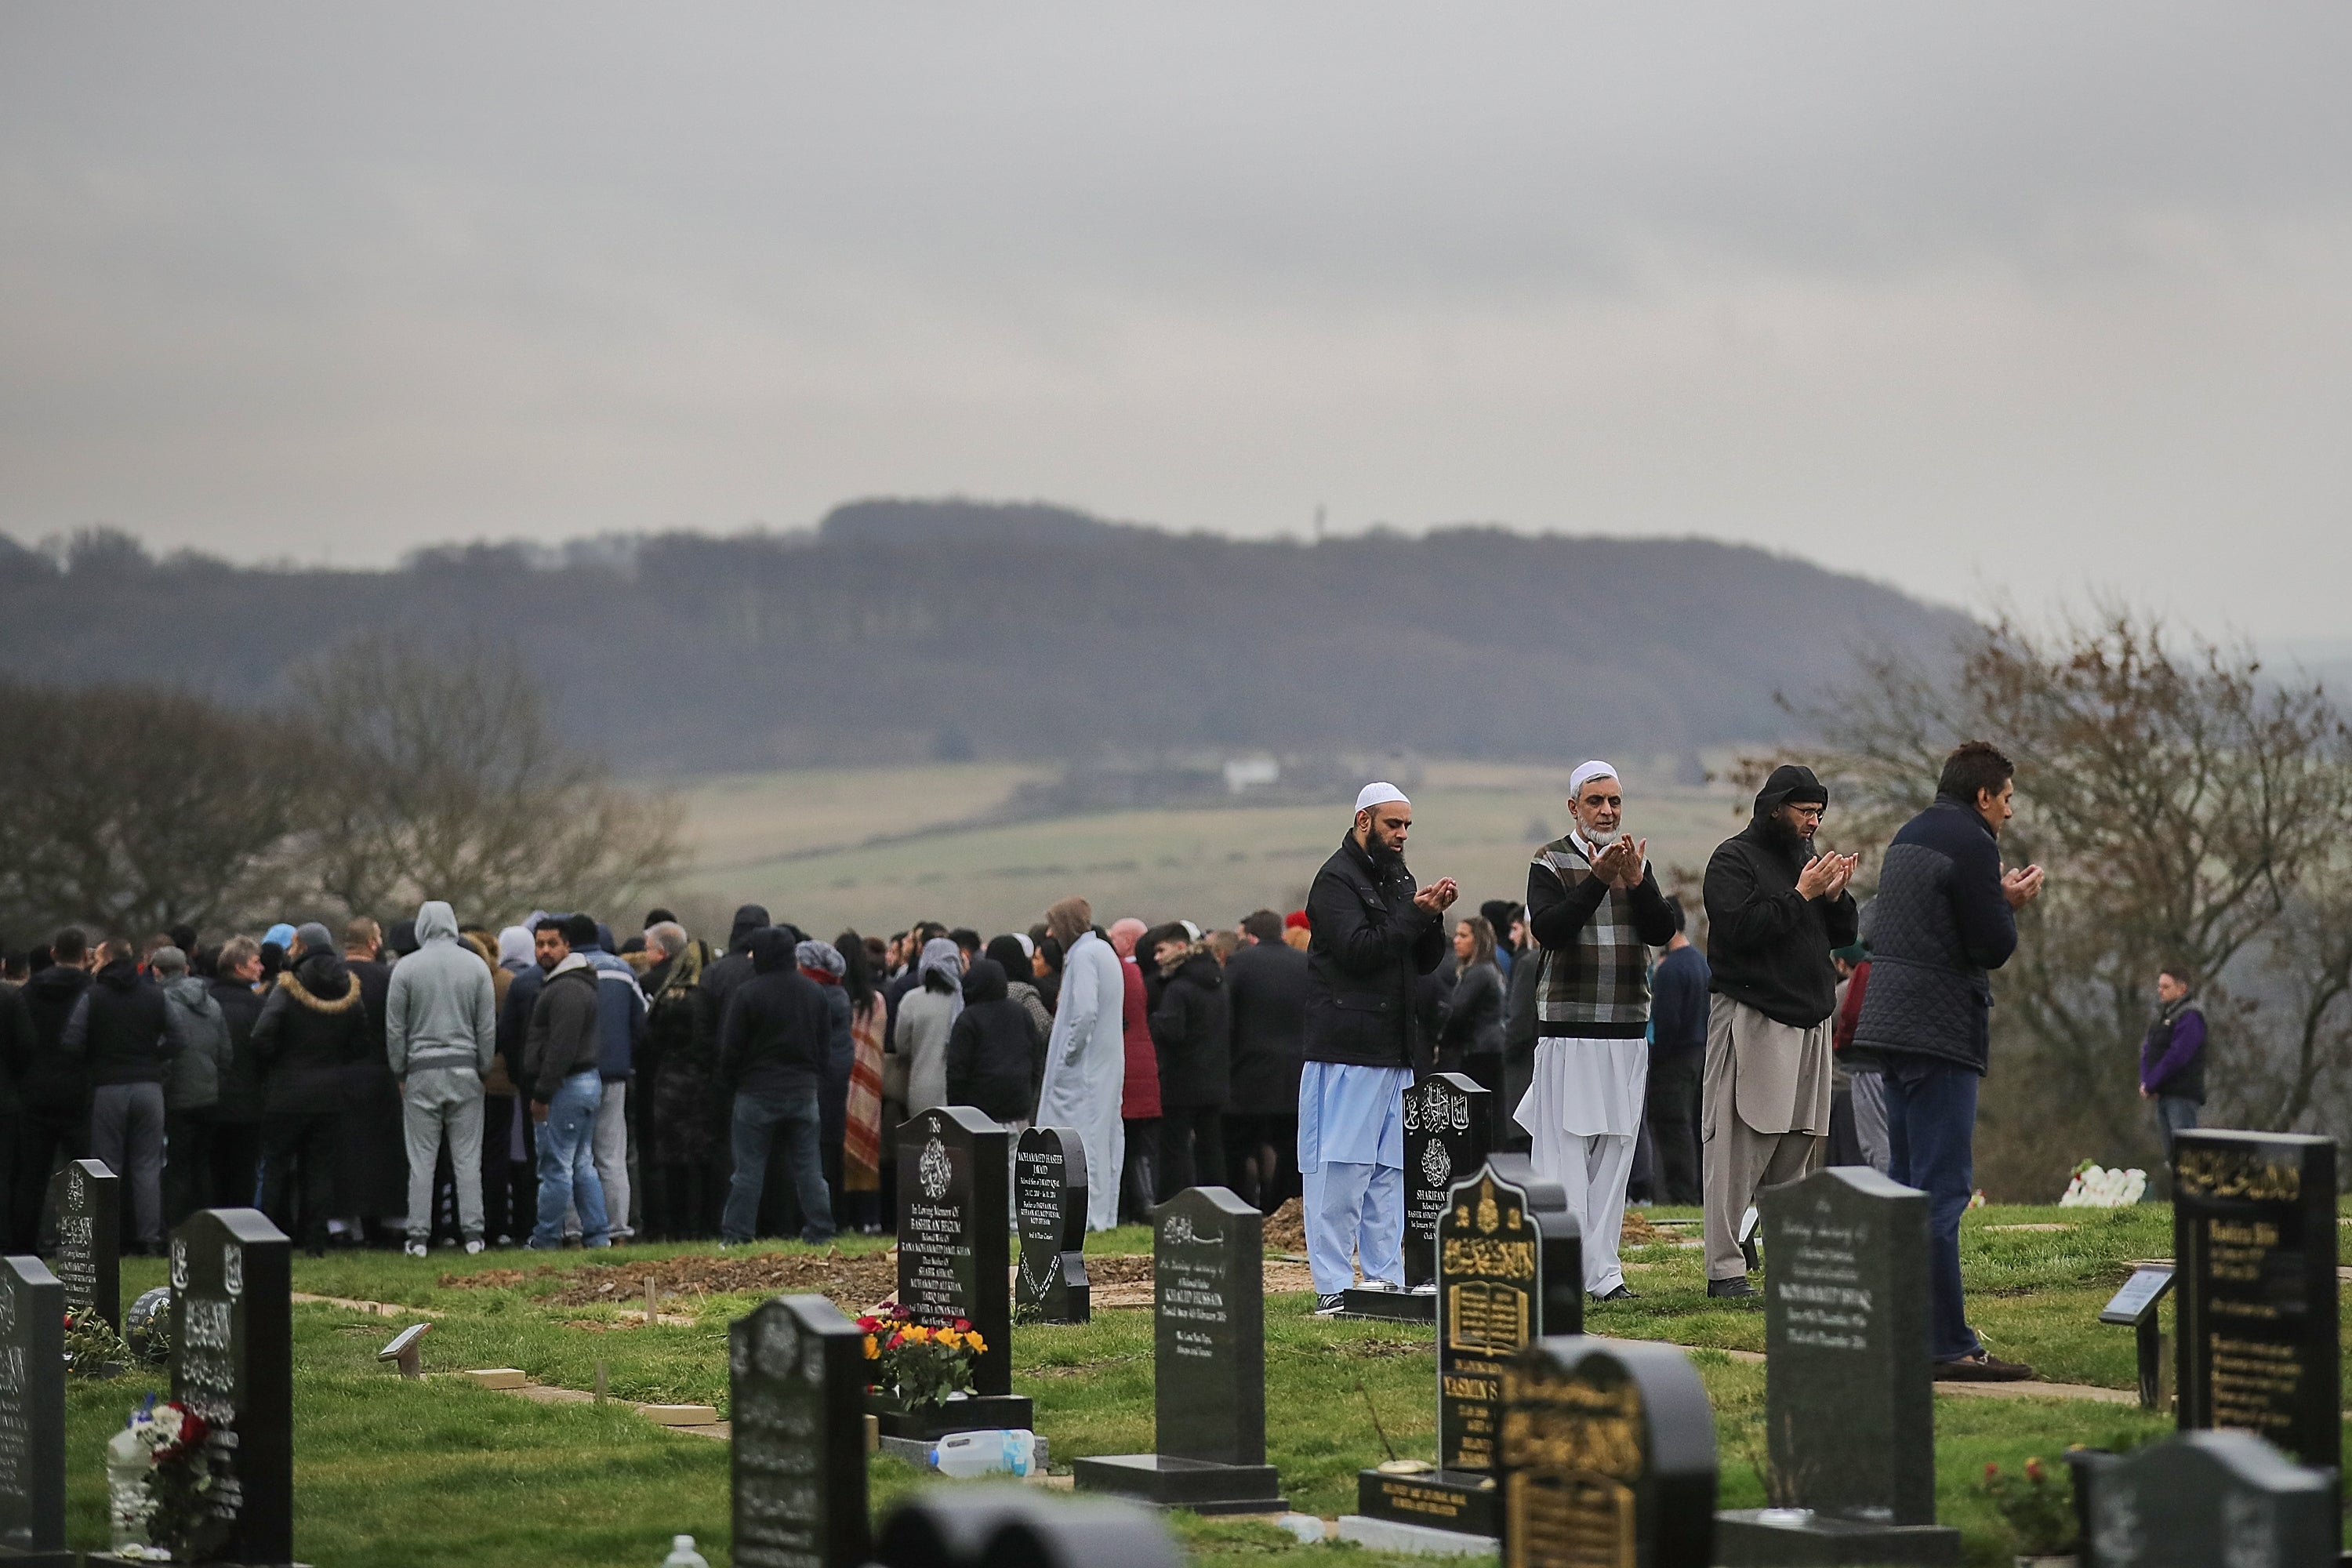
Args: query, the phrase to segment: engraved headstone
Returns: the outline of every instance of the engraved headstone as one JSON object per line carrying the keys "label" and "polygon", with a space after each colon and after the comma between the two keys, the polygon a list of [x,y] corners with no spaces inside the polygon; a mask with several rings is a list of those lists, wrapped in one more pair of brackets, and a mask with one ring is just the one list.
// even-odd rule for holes
{"label": "engraved headstone", "polygon": [[1578,1336],[1540,1340],[1511,1360],[1506,1372],[1501,1465],[1503,1568],[1710,1568],[1717,1474],[1713,1421],[1703,1384],[1683,1351],[1669,1345]]}
{"label": "engraved headstone", "polygon": [[2225,1428],[2252,1432],[2306,1467],[2341,1468],[2336,1146],[2330,1138],[2198,1129],[2177,1134],[2173,1158],[2179,1428]]}
{"label": "engraved headstone", "polygon": [[77,1557],[66,1550],[64,1517],[66,1469],[64,1339],[64,1290],[59,1281],[37,1258],[10,1257],[0,1262],[0,1562],[15,1568],[71,1568]]}
{"label": "engraved headstone", "polygon": [[730,1326],[733,1561],[744,1568],[854,1568],[866,1560],[868,1539],[864,1406],[866,1371],[862,1332],[823,1296],[799,1295],[772,1299]]}
{"label": "engraved headstone", "polygon": [[1404,1222],[1402,1247],[1405,1292],[1355,1288],[1344,1292],[1347,1315],[1429,1322],[1436,1318],[1436,1233],[1454,1183],[1480,1168],[1488,1152],[1490,1091],[1461,1073],[1436,1073],[1403,1089]]}
{"label": "engraved headstone", "polygon": [[1276,1471],[1265,1459],[1263,1218],[1258,1209],[1223,1186],[1187,1189],[1155,1209],[1155,1423],[1157,1451],[1150,1454],[1080,1458],[1074,1466],[1078,1489],[1119,1493],[1203,1513],[1279,1512],[1286,1507]]}
{"label": "engraved headstone", "polygon": [[877,1568],[1180,1568],[1183,1561],[1164,1522],[1150,1510],[1113,1499],[1050,1501],[1026,1488],[936,1489],[917,1494],[896,1508],[881,1527],[874,1551]]}
{"label": "engraved headstone", "polygon": [[171,1396],[217,1428],[208,1440],[225,1447],[231,1481],[217,1493],[216,1507],[226,1526],[226,1539],[214,1557],[220,1563],[282,1568],[292,1562],[291,1515],[292,1480],[289,1244],[287,1237],[257,1209],[199,1210],[173,1232],[170,1246],[170,1280],[173,1289]]}
{"label": "engraved headstone", "polygon": [[1011,1394],[1011,1265],[1008,1136],[1003,1127],[970,1107],[940,1107],[913,1116],[898,1129],[898,1302],[919,1323],[942,1328],[962,1319],[980,1333],[984,1348],[975,1367],[972,1395],[934,1411],[881,1413],[881,1430],[893,1436],[926,1438],[962,1430],[1034,1427],[1032,1401]]}
{"label": "engraved headstone", "polygon": [[1764,1190],[1759,1200],[1763,1226],[1772,1239],[1771,1266],[1766,1276],[1767,1438],[1771,1509],[1727,1511],[1717,1526],[1717,1561],[1730,1568],[1795,1563],[1957,1563],[1961,1554],[1958,1531],[1936,1525],[1933,1381],[1930,1361],[1927,1197],[1865,1166],[1840,1166]]}
{"label": "engraved headstone", "polygon": [[1020,1240],[1015,1306],[1023,1321],[1081,1324],[1090,1320],[1090,1290],[1083,1253],[1087,1215],[1088,1177],[1083,1144],[1077,1132],[1053,1127],[1033,1127],[1022,1132],[1015,1150],[1014,1197]]}
{"label": "engraved headstone", "polygon": [[121,1326],[119,1267],[120,1181],[100,1160],[82,1159],[69,1162],[53,1175],[48,1201],[57,1216],[57,1253],[53,1269],[66,1289],[66,1310],[78,1316],[93,1309],[120,1332]]}
{"label": "engraved headstone", "polygon": [[1435,1467],[1412,1460],[1393,1461],[1359,1472],[1359,1513],[1339,1520],[1339,1535],[1372,1548],[1405,1542],[1396,1527],[1441,1530],[1492,1538],[1500,1531],[1494,1475],[1505,1363],[1538,1338],[1582,1332],[1581,1247],[1577,1221],[1559,1185],[1537,1178],[1526,1155],[1498,1154],[1455,1183],[1438,1225],[1438,1456]]}
{"label": "engraved headstone", "polygon": [[2200,1431],[2182,1434],[2101,1468],[2091,1501],[2086,1563],[2097,1568],[2332,1568],[2337,1560],[2337,1503],[2336,1479],[2329,1472],[2295,1465],[2268,1444],[2245,1433]]}

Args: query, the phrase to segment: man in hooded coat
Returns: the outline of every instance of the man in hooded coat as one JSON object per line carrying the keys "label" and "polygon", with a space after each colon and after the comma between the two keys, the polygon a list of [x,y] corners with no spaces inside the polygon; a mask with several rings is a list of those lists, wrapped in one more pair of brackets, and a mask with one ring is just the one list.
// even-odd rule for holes
{"label": "man in hooded coat", "polygon": [[1714,851],[1704,881],[1711,994],[1703,1096],[1703,1188],[1709,1295],[1752,1295],[1737,1229],[1759,1188],[1801,1177],[1830,1130],[1833,1072],[1832,1045],[1838,976],[1831,952],[1857,940],[1858,910],[1847,889],[1857,857],[1815,853],[1812,841],[1828,805],[1827,793],[1810,768],[1787,764],[1775,768],[1756,798],[1750,824]]}
{"label": "man in hooded coat", "polygon": [[461,943],[452,908],[446,901],[427,900],[420,908],[413,929],[420,945],[394,964],[387,987],[385,1022],[387,1065],[401,1088],[408,1177],[405,1252],[412,1257],[425,1257],[434,1218],[432,1198],[436,1169],[445,1138],[451,1161],[460,1227],[467,1253],[478,1254],[485,1247],[481,1157],[485,1094],[483,1080],[496,1050],[498,1016],[491,970],[478,953]]}
{"label": "man in hooded coat", "polygon": [[1118,954],[1092,930],[1091,905],[1075,896],[1054,905],[1046,914],[1049,935],[1065,949],[1062,981],[1034,1121],[1038,1126],[1074,1128],[1080,1135],[1090,1175],[1087,1200],[1089,1229],[1109,1229],[1118,1223],[1118,1184],[1114,1173],[1123,1170],[1124,1131],[1121,1111],[1127,1044],[1124,1034],[1125,982]]}

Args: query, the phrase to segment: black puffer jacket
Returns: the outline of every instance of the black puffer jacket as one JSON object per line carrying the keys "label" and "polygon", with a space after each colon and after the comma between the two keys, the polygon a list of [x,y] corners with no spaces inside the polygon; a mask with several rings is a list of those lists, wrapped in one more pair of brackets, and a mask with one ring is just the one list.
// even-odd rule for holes
{"label": "black puffer jacket", "polygon": [[371,1030],[361,990],[340,956],[329,951],[308,953],[278,977],[253,1027],[252,1039],[265,1068],[265,1110],[271,1115],[313,1115],[339,1113],[345,1108],[348,1068],[364,1053]]}
{"label": "black puffer jacket", "polygon": [[65,1032],[64,1048],[87,1061],[91,1083],[98,1087],[163,1081],[166,1063],[180,1054],[186,1045],[185,1036],[166,1003],[162,988],[141,974],[132,960],[126,956],[102,966],[77,1005]]}
{"label": "black puffer jacket", "polygon": [[220,1008],[229,1034],[230,1060],[221,1078],[220,1097],[215,1108],[215,1121],[242,1123],[258,1121],[264,1105],[264,1070],[252,1033],[262,1009],[263,999],[243,982],[215,979],[211,985],[211,994]]}
{"label": "black puffer jacket", "polygon": [[32,975],[22,990],[33,1033],[16,1071],[17,1094],[27,1109],[69,1111],[88,1108],[91,1096],[90,1079],[85,1061],[63,1049],[63,1035],[76,1006],[90,984],[90,973],[77,965],[52,965]]}
{"label": "black puffer jacket", "polygon": [[1230,1007],[1220,965],[1206,945],[1195,942],[1171,963],[1160,965],[1163,985],[1149,1019],[1157,1052],[1162,1110],[1206,1110],[1224,1108],[1230,1094]]}
{"label": "black puffer jacket", "polygon": [[1415,1035],[1412,1005],[1415,979],[1436,969],[1446,951],[1442,915],[1414,907],[1415,881],[1400,856],[1377,863],[1350,833],[1318,873],[1307,904],[1312,931],[1304,1060],[1405,1068],[1412,1063]]}
{"label": "black puffer jacket", "polygon": [[974,960],[963,982],[965,1005],[950,1029],[946,1054],[946,1080],[949,1103],[971,1106],[998,1121],[1026,1121],[1034,1117],[1036,1102],[1034,1074],[1044,1049],[1028,1010],[1011,997],[1004,972],[997,962],[983,958]]}
{"label": "black puffer jacket", "polygon": [[1812,855],[1811,846],[1775,816],[1793,795],[1825,800],[1825,793],[1810,768],[1785,764],[1775,769],[1754,801],[1751,823],[1716,849],[1706,872],[1703,896],[1709,923],[1707,953],[1712,992],[1755,1009],[1774,1021],[1799,1029],[1811,1029],[1835,1011],[1837,975],[1830,952],[1857,941],[1858,913],[1851,895],[1843,891],[1834,899],[1807,899],[1797,890],[1797,879]]}
{"label": "black puffer jacket", "polygon": [[2017,944],[2017,923],[2002,887],[1999,845],[1991,830],[1971,805],[1940,795],[1932,805],[1899,830],[1885,855],[1878,891],[1873,902],[1872,970],[1848,1060],[1856,1065],[1920,1057],[1986,1073],[1989,1063],[1990,971],[2005,964]]}
{"label": "black puffer jacket", "polygon": [[1240,947],[1227,962],[1223,974],[1229,1003],[1231,1034],[1229,1105],[1237,1112],[1251,1114],[1291,1114],[1297,1110],[1309,984],[1307,953],[1279,942],[1260,942]]}

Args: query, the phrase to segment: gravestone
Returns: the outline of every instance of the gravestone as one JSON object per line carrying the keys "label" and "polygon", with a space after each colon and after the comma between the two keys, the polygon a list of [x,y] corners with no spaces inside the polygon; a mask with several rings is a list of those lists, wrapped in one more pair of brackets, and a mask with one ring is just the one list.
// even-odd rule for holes
{"label": "gravestone", "polygon": [[1049,1500],[1030,1489],[988,1487],[972,1489],[938,1488],[918,1494],[894,1510],[881,1528],[875,1549],[876,1568],[1181,1568],[1183,1559],[1162,1520],[1149,1510],[1116,1500]]}
{"label": "gravestone", "polygon": [[885,1435],[928,1439],[957,1431],[1034,1426],[1032,1401],[1011,1394],[1011,1267],[1008,1139],[1004,1128],[970,1107],[940,1107],[919,1113],[898,1129],[898,1301],[919,1324],[945,1328],[961,1318],[981,1334],[984,1349],[975,1366],[972,1394],[928,1412],[877,1412]]}
{"label": "gravestone", "polygon": [[1498,1153],[1454,1185],[1437,1227],[1437,1297],[1440,1307],[1437,1363],[1438,1463],[1398,1459],[1359,1472],[1359,1511],[1338,1521],[1339,1536],[1373,1549],[1415,1545],[1417,1531],[1441,1531],[1492,1539],[1500,1532],[1495,1467],[1505,1363],[1540,1337],[1581,1333],[1583,1300],[1580,1236],[1562,1188],[1535,1176],[1527,1156]]}
{"label": "gravestone", "polygon": [[1671,1345],[1573,1336],[1539,1340],[1507,1363],[1500,1461],[1503,1568],[1708,1568],[1712,1563],[1717,1480],[1714,1426],[1703,1384],[1683,1351]]}
{"label": "gravestone", "polygon": [[218,1494],[217,1511],[228,1519],[227,1539],[214,1557],[218,1563],[280,1567],[292,1562],[291,1527],[292,1480],[289,1244],[287,1237],[257,1209],[199,1210],[174,1231],[170,1243],[172,1397],[217,1428],[207,1440],[224,1449],[231,1482]]}
{"label": "gravestone", "polygon": [[1436,1232],[1456,1181],[1479,1168],[1488,1151],[1490,1092],[1476,1081],[1461,1074],[1438,1072],[1402,1090],[1404,1219],[1402,1250],[1405,1292],[1353,1287],[1343,1293],[1345,1315],[1427,1322],[1436,1319]]}
{"label": "gravestone", "polygon": [[120,1333],[121,1327],[119,1268],[120,1181],[100,1160],[84,1159],[69,1162],[52,1176],[48,1199],[57,1217],[57,1254],[54,1268],[66,1291],[66,1311],[78,1316],[93,1309]]}
{"label": "gravestone", "polygon": [[1727,1511],[1717,1522],[1717,1560],[1730,1568],[1790,1563],[1958,1563],[1959,1531],[1937,1525],[1927,1195],[1864,1166],[1841,1166],[1765,1190],[1759,1202],[1773,1253],[1765,1285],[1769,1509]]}
{"label": "gravestone", "polygon": [[37,1258],[10,1257],[0,1262],[0,1562],[15,1568],[73,1568],[78,1557],[67,1550],[64,1521],[66,1470],[64,1336],[65,1294],[60,1281]]}
{"label": "gravestone", "polygon": [[1087,1218],[1088,1176],[1082,1141],[1076,1132],[1060,1128],[1034,1127],[1023,1131],[1015,1151],[1015,1204],[1020,1238],[1020,1256],[1016,1287],[1016,1309],[1023,1321],[1083,1324],[1090,1320],[1090,1288],[1082,1254]]}
{"label": "gravestone", "polygon": [[1280,1512],[1286,1506],[1274,1467],[1265,1464],[1262,1215],[1229,1190],[1222,1186],[1188,1188],[1155,1209],[1155,1453],[1078,1458],[1074,1467],[1077,1489],[1126,1494],[1160,1506],[1188,1508],[1203,1514]]}
{"label": "gravestone", "polygon": [[2334,1475],[2293,1463],[2269,1444],[2242,1432],[2197,1431],[2168,1439],[2100,1468],[2092,1497],[2085,1563],[2089,1568],[2332,1568],[2337,1559],[2337,1497]]}
{"label": "gravestone", "polygon": [[2305,1467],[2341,1468],[2336,1153],[2333,1140],[2310,1136],[2198,1130],[2176,1136],[2174,1173],[2178,1424],[2180,1429],[2225,1428],[2252,1432]]}
{"label": "gravestone", "polygon": [[730,1383],[733,1561],[746,1568],[855,1568],[866,1561],[868,1543],[864,1401],[866,1376],[863,1333],[822,1295],[798,1295],[772,1299],[730,1326]]}

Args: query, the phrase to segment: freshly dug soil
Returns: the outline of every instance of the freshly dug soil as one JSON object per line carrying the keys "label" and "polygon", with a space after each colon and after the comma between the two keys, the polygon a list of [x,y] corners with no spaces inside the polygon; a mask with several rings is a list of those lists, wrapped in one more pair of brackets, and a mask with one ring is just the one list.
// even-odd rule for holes
{"label": "freshly dug soil", "polygon": [[565,1283],[541,1299],[548,1305],[576,1306],[594,1304],[641,1305],[648,1279],[660,1295],[819,1293],[853,1314],[893,1294],[898,1282],[895,1252],[878,1251],[845,1256],[830,1248],[826,1253],[765,1253],[720,1257],[692,1255],[637,1261],[623,1265],[582,1264],[565,1268],[545,1264],[529,1272],[511,1268],[444,1274],[439,1284],[451,1289],[510,1289],[551,1277]]}
{"label": "freshly dug soil", "polygon": [[1263,1228],[1263,1245],[1267,1251],[1304,1257],[1307,1251],[1301,1200],[1294,1198],[1287,1201],[1275,1213],[1265,1217]]}
{"label": "freshly dug soil", "polygon": [[1677,1234],[1654,1226],[1639,1211],[1628,1209],[1621,1224],[1620,1247],[1632,1247],[1683,1239]]}

